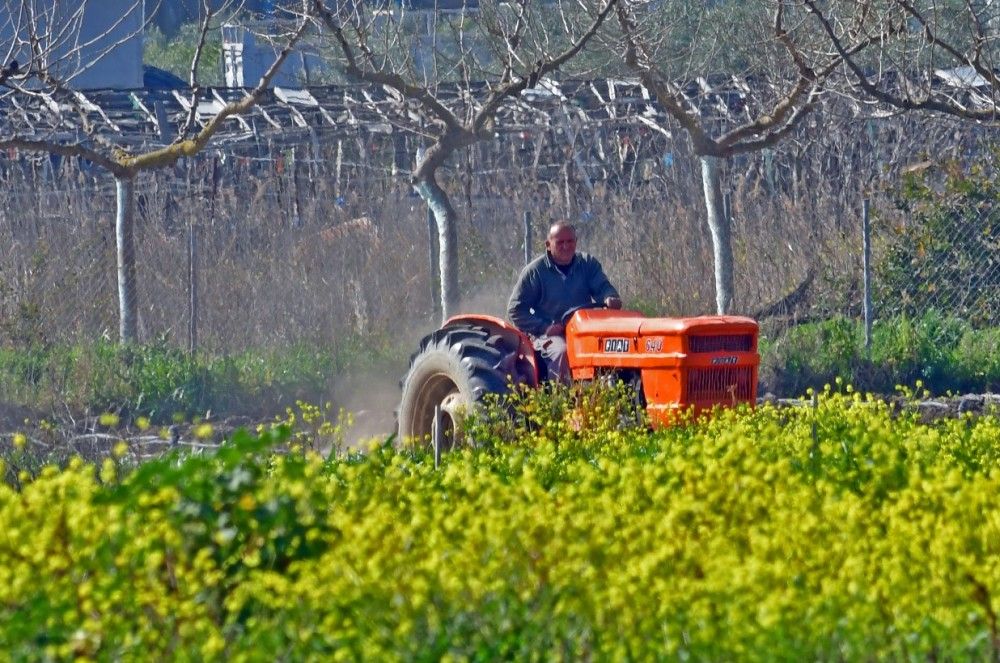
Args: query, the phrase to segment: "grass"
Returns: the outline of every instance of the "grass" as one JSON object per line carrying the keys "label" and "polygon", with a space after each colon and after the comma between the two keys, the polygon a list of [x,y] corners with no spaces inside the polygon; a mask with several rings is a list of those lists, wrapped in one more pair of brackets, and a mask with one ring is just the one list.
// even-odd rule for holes
{"label": "grass", "polygon": [[900,317],[879,321],[873,326],[871,348],[865,349],[863,323],[841,318],[799,326],[774,339],[763,339],[761,344],[762,364],[761,377],[764,388],[778,395],[799,395],[810,387],[818,389],[842,376],[861,390],[887,394],[896,390],[896,385],[915,383],[918,379],[932,392],[937,394],[1000,391],[1000,328],[974,328],[966,322],[932,311],[920,318]]}
{"label": "grass", "polygon": [[374,340],[349,339],[335,350],[302,344],[214,356],[192,355],[163,344],[144,346],[121,346],[104,341],[84,345],[62,346],[34,346],[22,349],[0,348],[0,401],[27,408],[36,412],[112,412],[128,417],[147,416],[156,424],[207,411],[223,415],[271,415],[299,401],[322,402],[330,392],[334,379],[343,374],[402,362],[391,347]]}
{"label": "grass", "polygon": [[[364,374],[376,366],[391,374],[402,374],[410,347],[396,340],[347,338],[334,349],[306,344],[252,350],[234,354],[193,356],[165,344],[125,347],[103,341],[85,345],[33,345],[22,349],[0,348],[0,404],[20,406],[43,416],[55,412],[113,412],[127,419],[142,415],[159,424],[212,411],[217,416],[242,415],[270,417],[299,401],[325,403],[335,381],[343,376]],[[932,313],[920,319],[899,318],[876,323],[870,350],[865,349],[862,323],[842,318],[795,327],[777,338],[762,338],[761,393],[768,391],[780,396],[796,396],[842,377],[860,390],[886,394],[895,393],[899,384],[913,384],[919,379],[933,394],[1000,391],[1000,328],[975,329],[960,320]]]}

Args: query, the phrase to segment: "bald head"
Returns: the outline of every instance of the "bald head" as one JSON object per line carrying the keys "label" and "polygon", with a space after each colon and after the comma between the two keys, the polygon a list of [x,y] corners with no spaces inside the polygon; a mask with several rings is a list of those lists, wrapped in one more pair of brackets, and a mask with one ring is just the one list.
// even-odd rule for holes
{"label": "bald head", "polygon": [[556,264],[562,266],[570,265],[575,255],[577,238],[574,226],[564,221],[557,221],[550,227],[548,236],[545,242],[546,249]]}
{"label": "bald head", "polygon": [[551,238],[561,231],[564,230],[568,230],[573,233],[574,237],[576,236],[575,226],[567,221],[561,220],[556,221],[549,227],[548,238]]}

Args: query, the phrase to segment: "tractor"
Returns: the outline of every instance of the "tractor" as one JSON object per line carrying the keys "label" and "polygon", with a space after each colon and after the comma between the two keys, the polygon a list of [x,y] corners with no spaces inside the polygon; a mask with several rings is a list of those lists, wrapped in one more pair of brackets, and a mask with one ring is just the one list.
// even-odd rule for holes
{"label": "tractor", "polygon": [[[756,402],[758,379],[758,324],[750,318],[735,316],[705,316],[685,318],[651,318],[634,311],[604,309],[596,305],[571,309],[564,318],[569,364],[574,382],[614,377],[632,385],[654,428],[675,423],[682,411],[700,412],[714,407]],[[453,442],[459,433],[462,416],[488,393],[505,394],[515,385],[539,386],[547,377],[543,363],[534,350],[530,337],[502,319],[484,315],[462,315],[450,318],[442,327],[423,338],[401,383],[402,394],[398,415],[398,435],[400,440],[425,439],[432,434],[437,416],[444,437]]]}

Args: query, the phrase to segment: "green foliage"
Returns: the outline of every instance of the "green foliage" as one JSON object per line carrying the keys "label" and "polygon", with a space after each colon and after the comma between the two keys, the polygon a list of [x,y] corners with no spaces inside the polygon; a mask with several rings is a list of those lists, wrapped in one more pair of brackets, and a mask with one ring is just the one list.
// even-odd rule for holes
{"label": "green foliage", "polygon": [[[956,364],[958,349],[962,338],[971,330],[967,322],[954,318],[946,317],[936,310],[931,310],[916,319],[902,317],[881,322],[873,327],[871,355],[871,363],[883,372],[886,380],[895,378],[895,383],[909,384],[919,379],[933,386],[933,391],[963,390],[959,383],[961,377]],[[991,375],[989,379],[995,383],[999,375]]]}
{"label": "green foliage", "polygon": [[997,204],[1000,186],[994,173],[976,167],[965,173],[954,164],[949,164],[940,172],[931,169],[919,175],[907,174],[897,194],[896,205],[906,218],[893,226],[884,221],[881,235],[886,243],[881,260],[876,264],[878,309],[893,315],[917,316],[932,308],[946,309],[978,326],[1000,324],[1000,271],[994,267],[1000,243],[1000,208]]}
{"label": "green foliage", "polygon": [[933,309],[918,318],[898,317],[879,321],[873,326],[871,350],[865,351],[863,323],[842,318],[797,326],[781,337],[761,341],[761,378],[766,389],[776,394],[793,396],[803,393],[808,387],[819,388],[841,377],[849,380],[859,389],[886,394],[893,393],[897,384],[912,384],[919,379],[933,392],[981,392],[1000,389],[1000,365],[996,355],[1000,328],[978,330],[962,320],[945,316]]}
{"label": "green foliage", "polygon": [[633,386],[620,381],[599,380],[594,382],[566,385],[546,381],[539,389],[520,384],[502,398],[490,393],[484,399],[484,406],[476,410],[464,423],[466,439],[475,445],[500,446],[518,442],[526,430],[556,445],[569,441],[573,444],[591,447],[613,439],[620,434],[645,433],[649,424],[644,410]]}
{"label": "green foliage", "polygon": [[858,347],[863,344],[863,338],[858,338],[859,328],[856,322],[843,318],[834,318],[815,325],[803,325],[791,329],[785,338],[775,344],[774,349],[778,356],[782,357],[781,369],[796,380],[806,376],[806,383],[797,386],[793,393],[802,393],[804,389],[817,381],[821,384],[829,382],[838,376],[851,375]]}
{"label": "green foliage", "polygon": [[[181,27],[177,34],[169,39],[155,26],[150,26],[145,33],[144,63],[161,68],[189,83],[191,67],[199,37],[199,27],[196,21]],[[220,31],[216,28],[208,32],[197,71],[199,85],[219,86],[223,84],[222,60],[222,44]]]}
{"label": "green foliage", "polygon": [[169,422],[175,415],[190,416],[210,410],[220,414],[272,414],[300,401],[323,402],[335,377],[345,371],[366,368],[377,362],[392,362],[391,350],[372,339],[349,339],[335,351],[303,345],[258,350],[223,356],[191,355],[163,343],[141,346],[122,346],[104,341],[84,346],[32,346],[20,349],[0,348],[0,399],[43,411],[47,410],[108,411],[149,416],[156,422]]}
{"label": "green foliage", "polygon": [[1000,328],[996,327],[985,329],[967,331],[960,340],[954,356],[954,367],[960,379],[968,384],[989,384],[991,390],[997,391],[1000,373]]}
{"label": "green foliage", "polygon": [[731,410],[685,425],[650,433],[641,426],[615,427],[616,414],[585,413],[601,433],[567,424],[575,409],[628,403],[618,387],[605,394],[554,390],[515,407],[515,418],[532,424],[516,431],[480,425],[477,446],[446,455],[439,470],[427,453],[375,444],[369,452],[324,458],[312,451],[276,453],[299,431],[283,427],[254,436],[241,432],[212,455],[168,455],[131,470],[112,458],[95,467],[78,460],[0,485],[0,587],[0,647],[14,660],[90,659],[275,660],[524,660],[544,652],[570,660],[991,660],[998,655],[993,593],[1000,584],[1000,477],[996,474],[1000,420],[991,416],[951,420],[928,426],[858,393],[822,393],[815,408]]}

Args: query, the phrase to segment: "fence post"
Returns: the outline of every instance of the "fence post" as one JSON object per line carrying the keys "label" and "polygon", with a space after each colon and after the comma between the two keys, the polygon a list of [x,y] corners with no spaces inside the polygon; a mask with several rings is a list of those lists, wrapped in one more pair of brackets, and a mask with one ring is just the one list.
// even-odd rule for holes
{"label": "fence post", "polygon": [[187,251],[189,311],[188,320],[188,352],[194,354],[197,347],[197,326],[198,308],[197,275],[197,249],[195,215],[192,211],[188,216],[188,242]]}
{"label": "fence post", "polygon": [[531,261],[532,257],[531,215],[530,211],[525,210],[523,213],[523,236],[524,264],[526,265]]}
{"label": "fence post", "polygon": [[343,161],[343,141],[338,139],[337,144],[335,164],[335,170],[334,193],[335,198],[340,196],[342,191],[341,180]]}
{"label": "fence post", "polygon": [[863,201],[863,279],[864,301],[863,305],[865,332],[865,351],[870,351],[872,339],[872,312],[871,275],[871,247],[870,224],[870,201],[866,197]]}
{"label": "fence post", "polygon": [[432,426],[432,437],[434,461],[434,468],[438,469],[441,457],[441,435],[442,421],[440,405],[436,405],[434,409],[434,416]]}
{"label": "fence post", "polygon": [[[198,255],[196,214],[192,213],[189,215],[188,234],[188,272],[189,306],[188,349],[191,354],[196,353],[198,342],[198,322],[199,312],[198,289]],[[211,164],[210,176],[211,180],[211,192],[209,200],[209,211],[207,219],[208,224],[214,227],[216,202],[220,175],[220,160],[218,156],[213,156]],[[189,186],[190,184],[190,168],[189,170]]]}

